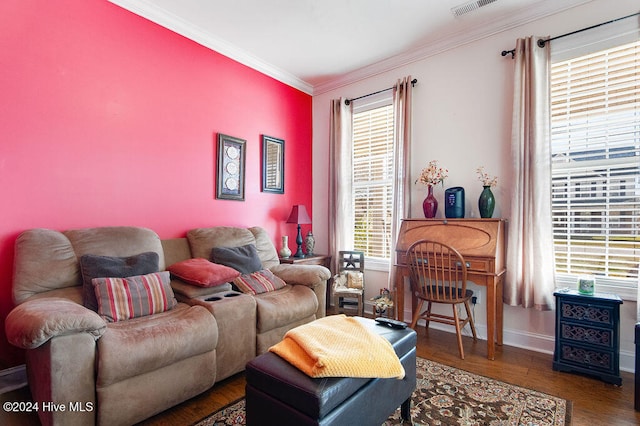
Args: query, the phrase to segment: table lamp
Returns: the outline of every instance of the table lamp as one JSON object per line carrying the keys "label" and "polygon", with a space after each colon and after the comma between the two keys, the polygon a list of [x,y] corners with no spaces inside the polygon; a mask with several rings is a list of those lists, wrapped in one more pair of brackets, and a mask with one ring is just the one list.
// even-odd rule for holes
{"label": "table lamp", "polygon": [[296,240],[297,246],[297,251],[293,257],[301,258],[305,256],[302,249],[303,240],[301,230],[301,224],[308,224],[312,223],[310,218],[304,205],[294,205],[288,219],[287,219],[286,223],[293,223],[297,224],[297,236]]}

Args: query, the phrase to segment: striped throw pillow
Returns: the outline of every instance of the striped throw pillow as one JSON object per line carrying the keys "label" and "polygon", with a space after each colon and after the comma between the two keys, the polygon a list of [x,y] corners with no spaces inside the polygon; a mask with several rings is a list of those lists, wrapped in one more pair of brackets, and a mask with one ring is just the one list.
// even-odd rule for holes
{"label": "striped throw pillow", "polygon": [[250,274],[244,274],[235,279],[233,283],[241,292],[248,294],[259,294],[280,289],[286,286],[286,284],[283,280],[276,276],[269,269],[263,269]]}
{"label": "striped throw pillow", "polygon": [[167,311],[173,308],[177,303],[170,285],[170,273],[166,271],[124,278],[94,278],[92,282],[98,304],[98,313],[106,320],[110,322],[120,321]]}

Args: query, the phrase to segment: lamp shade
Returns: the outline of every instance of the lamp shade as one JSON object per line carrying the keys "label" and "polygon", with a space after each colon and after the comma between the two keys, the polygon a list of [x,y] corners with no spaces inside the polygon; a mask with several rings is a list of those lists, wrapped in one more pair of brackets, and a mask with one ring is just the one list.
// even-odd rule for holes
{"label": "lamp shade", "polygon": [[287,219],[286,223],[307,224],[312,223],[310,218],[304,205],[294,205],[288,219]]}

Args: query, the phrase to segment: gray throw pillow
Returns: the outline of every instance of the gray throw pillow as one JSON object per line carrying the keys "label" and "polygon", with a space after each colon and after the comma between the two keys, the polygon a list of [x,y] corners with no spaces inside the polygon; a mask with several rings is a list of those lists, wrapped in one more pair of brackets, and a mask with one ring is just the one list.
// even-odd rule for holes
{"label": "gray throw pillow", "polygon": [[83,282],[83,305],[88,308],[96,312],[98,311],[98,305],[92,281],[95,278],[125,278],[134,276],[151,274],[159,271],[159,255],[155,252],[145,252],[140,254],[127,257],[117,257],[94,255],[83,255],[80,259],[80,265]]}
{"label": "gray throw pillow", "polygon": [[259,270],[263,269],[261,261],[258,255],[256,247],[252,244],[238,247],[214,247],[211,252],[211,261],[220,264],[230,267],[237,270],[242,274],[250,274]]}

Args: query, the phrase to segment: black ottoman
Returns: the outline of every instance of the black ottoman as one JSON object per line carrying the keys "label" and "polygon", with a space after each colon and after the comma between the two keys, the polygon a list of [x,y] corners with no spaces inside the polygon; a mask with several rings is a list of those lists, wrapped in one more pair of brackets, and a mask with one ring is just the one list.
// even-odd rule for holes
{"label": "black ottoman", "polygon": [[400,405],[403,418],[409,420],[410,398],[416,385],[416,332],[408,328],[399,330],[379,325],[373,319],[357,318],[363,325],[385,338],[391,343],[405,370],[405,379],[325,378],[311,378],[274,353],[268,352],[259,356],[248,363],[246,367],[246,417],[247,425],[366,425],[381,425]]}

